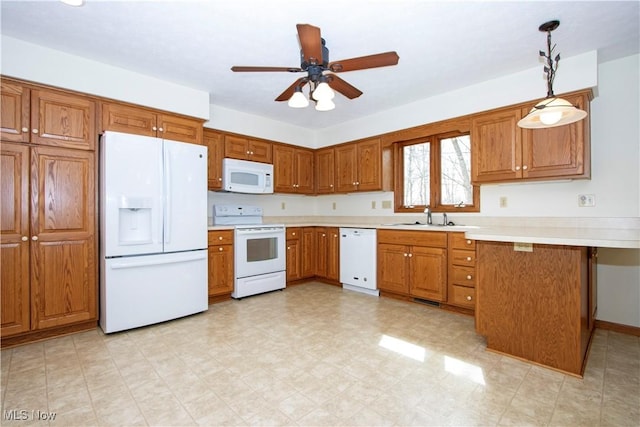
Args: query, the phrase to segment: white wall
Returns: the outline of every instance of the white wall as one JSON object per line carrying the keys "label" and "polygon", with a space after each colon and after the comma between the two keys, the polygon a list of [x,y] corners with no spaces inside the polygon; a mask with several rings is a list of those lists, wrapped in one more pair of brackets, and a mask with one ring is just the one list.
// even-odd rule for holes
{"label": "white wall", "polygon": [[174,112],[205,119],[209,119],[209,94],[204,91],[186,87],[145,75],[23,41],[2,35],[0,40],[1,44],[1,74],[26,80],[127,102],[167,111]]}

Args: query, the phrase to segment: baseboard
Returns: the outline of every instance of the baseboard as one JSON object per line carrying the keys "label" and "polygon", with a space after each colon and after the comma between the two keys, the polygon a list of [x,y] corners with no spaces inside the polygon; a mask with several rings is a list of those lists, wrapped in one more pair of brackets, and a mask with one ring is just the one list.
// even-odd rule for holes
{"label": "baseboard", "polygon": [[600,320],[595,320],[595,327],[599,329],[608,330],[625,334],[640,337],[640,327],[631,326]]}
{"label": "baseboard", "polygon": [[39,330],[17,335],[16,336],[2,337],[0,341],[0,347],[3,349],[25,344],[76,333],[94,329],[97,327],[97,320],[91,320],[75,324],[62,326],[44,330]]}

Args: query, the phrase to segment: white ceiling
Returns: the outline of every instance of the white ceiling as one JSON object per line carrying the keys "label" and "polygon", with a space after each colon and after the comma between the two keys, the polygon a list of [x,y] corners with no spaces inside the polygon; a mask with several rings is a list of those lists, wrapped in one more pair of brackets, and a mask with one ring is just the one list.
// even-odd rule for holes
{"label": "white ceiling", "polygon": [[[55,1],[13,1],[1,0],[2,34],[156,77],[208,92],[212,104],[262,116],[311,129],[323,128],[504,75],[539,66],[538,50],[546,50],[546,34],[538,31],[538,25],[556,18],[562,23],[552,36],[558,52],[565,58],[597,49],[599,63],[640,52],[640,1],[503,1],[331,0],[103,1],[87,0],[83,7],[70,7]],[[397,66],[341,73],[341,77],[365,93],[352,101],[336,94],[336,110],[318,113],[311,107],[302,110],[289,108],[285,102],[275,103],[274,99],[303,73],[232,73],[231,65],[299,66],[299,45],[295,26],[298,22],[319,26],[329,48],[331,61],[395,50],[401,56]],[[541,78],[540,97],[547,91]]]}

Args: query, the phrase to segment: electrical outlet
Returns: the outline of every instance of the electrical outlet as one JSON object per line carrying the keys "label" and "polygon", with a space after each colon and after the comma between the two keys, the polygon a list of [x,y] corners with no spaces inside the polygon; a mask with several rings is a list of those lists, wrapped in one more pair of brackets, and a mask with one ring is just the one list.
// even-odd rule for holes
{"label": "electrical outlet", "polygon": [[532,243],[528,243],[514,242],[514,251],[527,252],[533,252],[533,247]]}
{"label": "electrical outlet", "polygon": [[594,207],[595,205],[595,195],[593,194],[580,194],[582,195],[578,195],[578,206],[581,207]]}
{"label": "electrical outlet", "polygon": [[386,201],[382,201],[382,208],[385,209],[391,209],[392,207],[392,202],[389,200],[384,200]]}
{"label": "electrical outlet", "polygon": [[376,201],[372,201],[371,204],[371,209],[376,209]]}
{"label": "electrical outlet", "polygon": [[336,202],[332,202],[332,210],[336,210],[337,205]]}
{"label": "electrical outlet", "polygon": [[281,202],[281,210],[285,210],[286,204],[285,206],[285,202]]}
{"label": "electrical outlet", "polygon": [[508,200],[506,196],[501,196],[499,199],[499,204],[500,208],[506,208],[508,205]]}

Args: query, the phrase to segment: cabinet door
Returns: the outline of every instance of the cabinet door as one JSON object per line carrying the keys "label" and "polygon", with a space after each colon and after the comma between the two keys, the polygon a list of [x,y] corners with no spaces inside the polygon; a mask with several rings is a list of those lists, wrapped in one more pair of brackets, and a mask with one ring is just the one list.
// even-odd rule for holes
{"label": "cabinet door", "polygon": [[0,261],[0,336],[8,336],[30,330],[29,316],[30,310],[29,285],[29,246],[28,203],[29,150],[27,146],[9,143],[3,143],[0,147],[0,183],[2,203],[0,205],[0,248],[1,252]]}
{"label": "cabinet door", "polygon": [[369,141],[365,141],[357,143],[357,166],[358,168],[357,191],[373,191],[382,189],[381,166],[382,157],[381,156],[381,148],[379,139],[374,139]]}
{"label": "cabinet door", "polygon": [[327,276],[328,258],[328,243],[329,239],[326,227],[316,227],[315,230],[316,254],[315,271],[315,275],[323,278]]}
{"label": "cabinet door", "polygon": [[274,178],[274,191],[281,193],[296,193],[296,184],[294,173],[295,151],[293,147],[281,145],[274,145],[273,150]]}
{"label": "cabinet door", "polygon": [[410,293],[414,296],[434,301],[446,301],[447,274],[447,266],[446,249],[416,246],[412,246],[410,252]]}
{"label": "cabinet door", "polygon": [[32,89],[31,94],[31,142],[36,144],[88,150],[94,150],[97,136],[96,127],[96,102],[88,98],[60,92],[36,89]]}
{"label": "cabinet door", "polygon": [[[590,161],[589,144],[585,142],[585,135],[589,133],[589,116],[581,121],[567,125],[543,129],[522,129],[523,149],[522,169],[524,178],[571,177],[590,177]],[[588,108],[588,102],[583,94],[567,98],[568,101],[582,109]]]}
{"label": "cabinet door", "polygon": [[297,188],[296,189],[298,193],[309,194],[314,194],[314,154],[312,150],[302,149],[295,149],[295,172]]}
{"label": "cabinet door", "polygon": [[208,247],[208,264],[209,268],[208,277],[208,296],[214,296],[228,294],[232,293],[234,288],[234,254],[232,245],[214,245]]}
{"label": "cabinet door", "polygon": [[286,280],[289,281],[299,280],[302,276],[301,271],[301,251],[300,240],[296,239],[297,240],[287,240],[286,245],[287,245],[286,262]]}
{"label": "cabinet door", "polygon": [[505,181],[516,179],[522,177],[521,162],[521,132],[517,125],[521,113],[516,110],[506,110],[480,115],[472,120],[471,136],[472,152],[472,181],[475,183]]}
{"label": "cabinet door", "polygon": [[199,144],[203,144],[203,129],[202,122],[198,120],[167,114],[159,114],[157,118],[158,136],[168,140]]}
{"label": "cabinet door", "polygon": [[327,228],[327,259],[326,278],[332,280],[339,281],[339,275],[340,271],[339,262],[340,258],[339,247],[340,246],[339,231],[338,227]]}
{"label": "cabinet door", "polygon": [[246,138],[236,136],[232,135],[224,135],[224,157],[238,159],[243,160],[247,160],[249,152],[248,141]]}
{"label": "cabinet door", "polygon": [[408,258],[408,247],[403,245],[383,244],[378,244],[377,254],[378,262],[378,271],[377,275],[378,283],[378,288],[383,291],[388,291],[396,293],[405,294],[409,294]]}
{"label": "cabinet door", "polygon": [[1,107],[0,124],[0,137],[3,141],[24,142],[28,142],[30,138],[29,120],[30,98],[30,90],[19,84],[12,83],[2,80],[0,90],[0,103]]}
{"label": "cabinet door", "polygon": [[301,254],[302,258],[301,263],[301,277],[304,278],[311,277],[315,275],[316,252],[315,235],[314,227],[304,227],[302,232],[301,243]]}
{"label": "cabinet door", "polygon": [[32,237],[31,248],[31,277],[32,329],[40,329],[97,319],[96,292],[97,264],[95,242],[95,153],[91,152],[44,147],[32,149],[31,158],[31,199],[32,203],[31,222]]}
{"label": "cabinet door", "polygon": [[248,158],[249,160],[259,162],[272,164],[272,144],[268,142],[262,141],[252,140],[248,140],[249,157]]}
{"label": "cabinet door", "polygon": [[334,149],[332,148],[319,149],[315,154],[316,176],[316,194],[326,194],[334,192],[334,182],[335,178],[334,173]]}
{"label": "cabinet door", "polygon": [[102,112],[101,117],[102,121],[101,130],[106,131],[113,131],[139,135],[155,137],[157,133],[157,116],[153,111],[112,103],[101,103]]}
{"label": "cabinet door", "polygon": [[335,148],[334,152],[335,158],[335,190],[338,192],[352,192],[356,190],[357,174],[357,153],[355,144],[348,144]]}
{"label": "cabinet door", "polygon": [[217,190],[222,188],[222,160],[224,156],[224,149],[223,136],[221,133],[207,129],[204,131],[203,136],[204,143],[208,148],[208,190]]}

